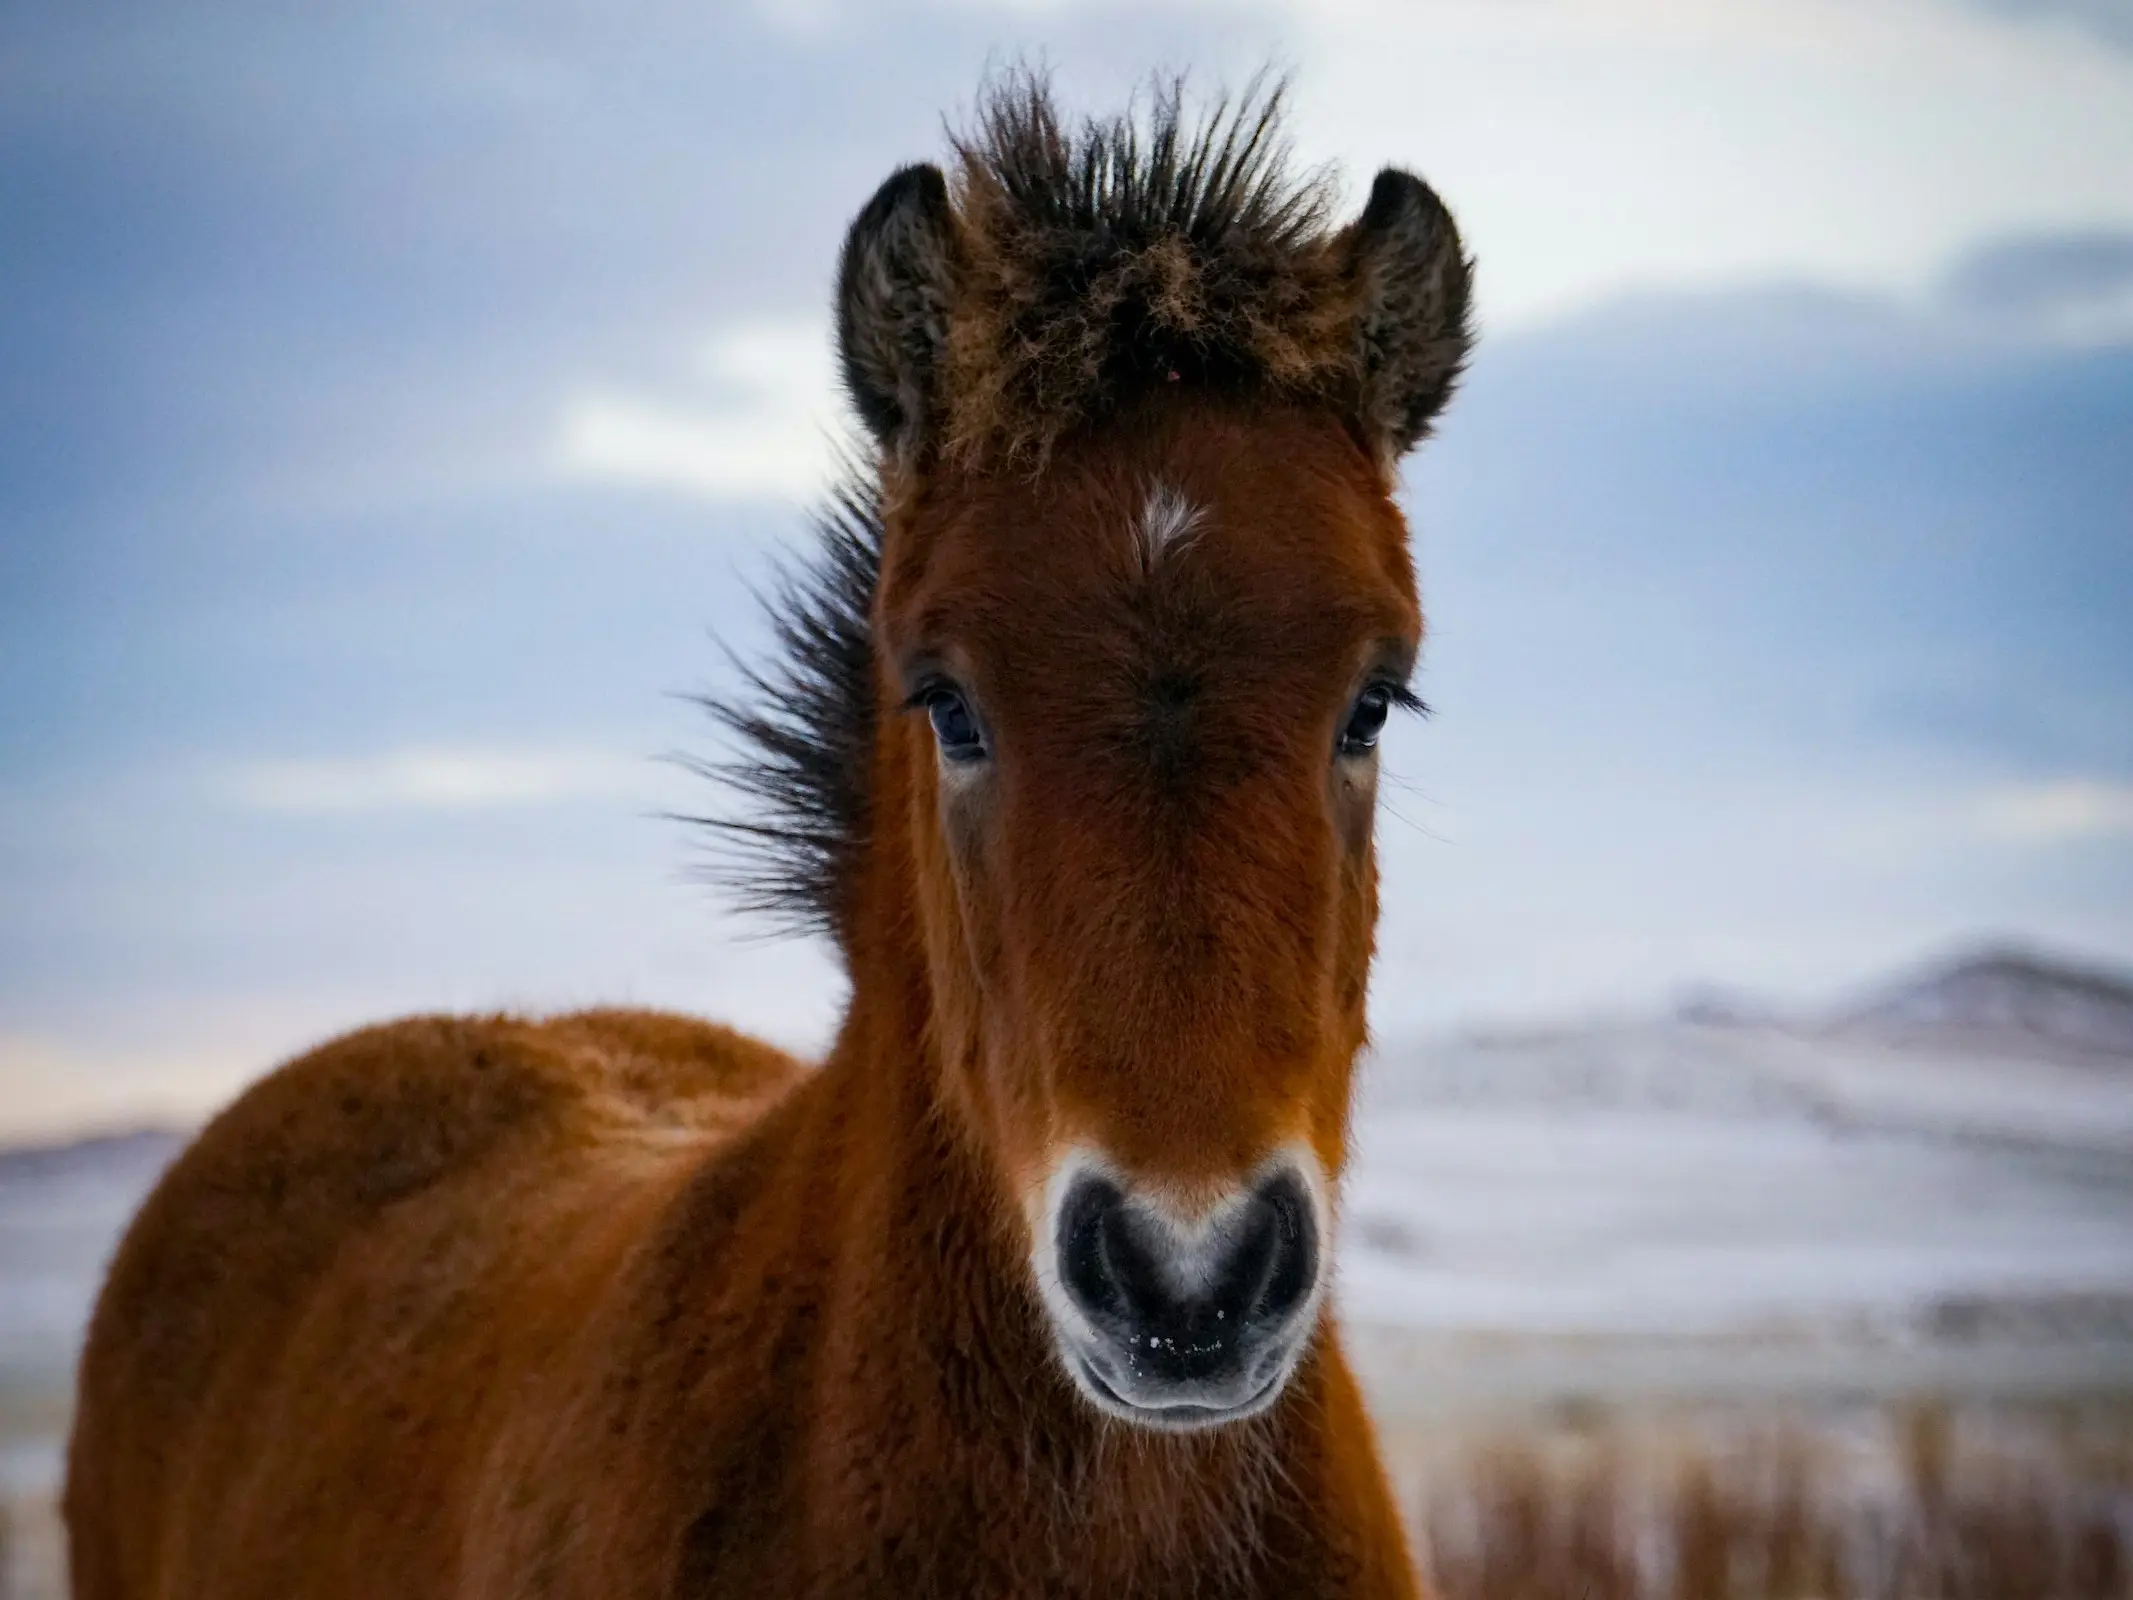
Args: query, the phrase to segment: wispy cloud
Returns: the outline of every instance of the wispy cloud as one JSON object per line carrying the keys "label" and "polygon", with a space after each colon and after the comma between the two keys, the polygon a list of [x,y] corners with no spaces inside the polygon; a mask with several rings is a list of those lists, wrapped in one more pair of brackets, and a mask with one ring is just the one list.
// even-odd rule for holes
{"label": "wispy cloud", "polygon": [[2126,0],[1965,0],[1970,5],[2015,20],[2048,20],[2066,22],[2085,29],[2101,40],[2122,48],[2133,49],[2133,4]]}
{"label": "wispy cloud", "polygon": [[2020,235],[1991,242],[1960,259],[1943,279],[1943,297],[1959,313],[2006,323],[2074,342],[2099,342],[2133,333],[2133,229],[2093,229]]}
{"label": "wispy cloud", "polygon": [[642,792],[648,781],[649,763],[590,750],[436,747],[420,746],[355,757],[250,760],[218,774],[213,786],[224,798],[246,809],[284,814],[322,814],[397,811],[471,812]]}
{"label": "wispy cloud", "polygon": [[587,392],[569,403],[560,422],[556,449],[563,468],[576,474],[686,493],[713,500],[803,502],[820,493],[833,471],[839,414],[827,331],[816,324],[756,323],[729,328],[712,340],[698,367],[713,395],[685,401],[610,391]]}
{"label": "wispy cloud", "polygon": [[2090,780],[2067,780],[2009,788],[1987,796],[1976,809],[1977,824],[1988,835],[2017,843],[2050,844],[2091,840],[2133,838],[2133,784]]}

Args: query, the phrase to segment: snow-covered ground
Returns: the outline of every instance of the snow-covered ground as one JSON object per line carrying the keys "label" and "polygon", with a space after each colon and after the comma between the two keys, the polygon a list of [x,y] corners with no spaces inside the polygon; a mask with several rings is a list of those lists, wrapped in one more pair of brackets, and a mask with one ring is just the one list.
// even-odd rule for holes
{"label": "snow-covered ground", "polygon": [[1960,1041],[1886,1043],[1841,1033],[1672,1022],[1388,1049],[1373,1066],[1357,1116],[1342,1265],[1343,1306],[1358,1321],[1459,1332],[1711,1334],[1955,1316],[1972,1303],[2102,1308],[2121,1301],[2133,1323],[2133,1058],[2119,1064],[1963,1052]]}
{"label": "snow-covered ground", "polygon": [[126,1223],[181,1141],[175,1133],[155,1131],[93,1140],[56,1148],[0,1152],[0,1394],[68,1371],[107,1259]]}
{"label": "snow-covered ground", "polygon": [[64,1421],[73,1357],[106,1261],[129,1217],[180,1143],[178,1135],[157,1131],[88,1141],[59,1148],[0,1152],[0,1500],[50,1480],[57,1468],[59,1429]]}

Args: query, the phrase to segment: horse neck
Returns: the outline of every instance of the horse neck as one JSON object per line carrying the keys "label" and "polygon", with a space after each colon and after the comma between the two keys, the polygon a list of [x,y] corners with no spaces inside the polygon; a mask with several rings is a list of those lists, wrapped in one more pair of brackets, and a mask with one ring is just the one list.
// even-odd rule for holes
{"label": "horse neck", "polygon": [[[1006,1526],[1019,1526],[1040,1505],[1117,1557],[1121,1582],[1151,1559],[1217,1565],[1239,1553],[1239,1532],[1257,1525],[1273,1474],[1299,1468],[1319,1405],[1311,1400],[1217,1436],[1145,1435],[1098,1418],[1058,1368],[1035,1295],[1017,1202],[946,1081],[933,1024],[930,981],[910,908],[916,903],[903,818],[883,819],[861,886],[880,913],[846,944],[853,995],[836,1044],[820,1072],[802,1091],[809,1130],[787,1156],[804,1158],[820,1188],[804,1228],[838,1241],[835,1259],[814,1292],[822,1297],[814,1415],[838,1433],[837,1454],[862,1437],[885,1458],[909,1449],[914,1459],[883,1474],[928,1485],[951,1459],[959,1476],[952,1500],[966,1505],[993,1485]],[[1319,1381],[1315,1357],[1299,1375],[1299,1395]],[[930,1439],[912,1438],[912,1417],[938,1428]]]}
{"label": "horse neck", "polygon": [[[852,1009],[826,1067],[802,1092],[812,1094],[813,1154],[826,1180],[807,1228],[838,1241],[834,1263],[818,1286],[810,1454],[848,1464],[859,1441],[872,1466],[863,1504],[816,1507],[830,1521],[924,1529],[941,1516],[1013,1548],[972,1558],[1039,1578],[1055,1557],[1078,1577],[1063,1592],[1131,1592],[1155,1574],[1231,1573],[1241,1594],[1277,1523],[1288,1528],[1278,1486],[1310,1475],[1320,1403],[1300,1396],[1320,1383],[1315,1357],[1298,1376],[1298,1404],[1219,1435],[1150,1435],[1098,1418],[1058,1369],[1036,1300],[1017,1220],[1004,1213],[1005,1190],[941,1090],[920,1015],[857,980]],[[839,1468],[837,1495],[852,1492],[853,1475]]]}
{"label": "horse neck", "polygon": [[[835,1176],[825,1187],[840,1212],[834,1220],[846,1245],[845,1275],[883,1279],[879,1292],[913,1297],[900,1321],[917,1328],[930,1317],[967,1327],[973,1317],[1009,1318],[1025,1309],[1024,1265],[1005,1206],[1012,1204],[975,1135],[947,1094],[924,959],[908,909],[893,909],[872,924],[892,932],[848,941],[851,999],[835,1045],[815,1085],[824,1132],[822,1157]],[[890,861],[868,876],[908,908],[915,896]],[[848,1283],[846,1292],[865,1292],[872,1286]]]}

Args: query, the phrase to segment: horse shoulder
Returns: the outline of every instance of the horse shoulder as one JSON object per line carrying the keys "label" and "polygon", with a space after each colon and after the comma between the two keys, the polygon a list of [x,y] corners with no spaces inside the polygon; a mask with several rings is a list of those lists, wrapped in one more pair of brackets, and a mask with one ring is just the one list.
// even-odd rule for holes
{"label": "horse shoulder", "polygon": [[567,1014],[540,1025],[552,1040],[589,1053],[598,1064],[601,1090],[653,1121],[723,1132],[735,1131],[804,1077],[807,1070],[788,1053],[729,1027],[678,1014],[636,1009],[596,1009]]}
{"label": "horse shoulder", "polygon": [[398,1434],[405,1461],[392,1502],[422,1490],[425,1459],[411,1435],[443,1440],[440,1422],[498,1389],[480,1370],[517,1355],[529,1325],[568,1314],[663,1174],[684,1171],[781,1096],[803,1071],[790,1058],[722,1027],[654,1013],[604,1010],[540,1022],[509,1018],[414,1018],[341,1037],[269,1075],[223,1112],[175,1162],[137,1216],[115,1259],[85,1345],[66,1504],[82,1599],[157,1592],[228,1571],[221,1593],[266,1593],[290,1578],[318,1593],[324,1524],[306,1529],[302,1478],[393,1468],[376,1446]]}

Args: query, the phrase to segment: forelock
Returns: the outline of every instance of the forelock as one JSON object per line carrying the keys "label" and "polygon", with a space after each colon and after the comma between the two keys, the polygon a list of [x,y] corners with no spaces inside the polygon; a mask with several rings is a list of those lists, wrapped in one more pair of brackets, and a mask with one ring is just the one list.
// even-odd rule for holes
{"label": "forelock", "polygon": [[1355,287],[1329,219],[1330,186],[1320,174],[1293,175],[1281,129],[1281,89],[1256,83],[1234,103],[1217,100],[1195,124],[1187,120],[1181,81],[1158,84],[1139,111],[1063,125],[1042,77],[1022,71],[985,91],[971,130],[956,139],[955,199],[965,257],[950,316],[942,401],[942,449],[963,464],[1042,461],[1060,437],[1155,384],[1177,381],[1343,402],[1356,383]]}

